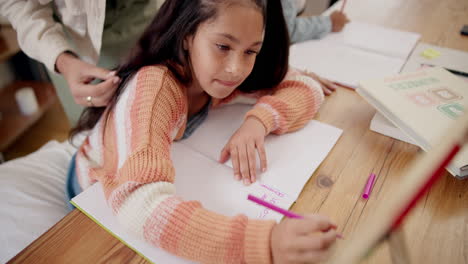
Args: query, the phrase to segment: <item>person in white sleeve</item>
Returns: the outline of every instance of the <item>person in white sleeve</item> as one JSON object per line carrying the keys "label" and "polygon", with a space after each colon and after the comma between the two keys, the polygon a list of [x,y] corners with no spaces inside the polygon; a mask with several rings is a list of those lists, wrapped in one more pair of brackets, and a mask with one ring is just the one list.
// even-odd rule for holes
{"label": "person in white sleeve", "polygon": [[77,121],[84,107],[101,107],[105,106],[116,88],[119,80],[109,69],[116,67],[122,57],[126,55],[126,51],[141,34],[146,26],[165,0],[12,0],[1,0],[0,5],[0,14],[6,18],[17,32],[19,45],[25,54],[38,61],[45,64],[66,113],[72,125]]}

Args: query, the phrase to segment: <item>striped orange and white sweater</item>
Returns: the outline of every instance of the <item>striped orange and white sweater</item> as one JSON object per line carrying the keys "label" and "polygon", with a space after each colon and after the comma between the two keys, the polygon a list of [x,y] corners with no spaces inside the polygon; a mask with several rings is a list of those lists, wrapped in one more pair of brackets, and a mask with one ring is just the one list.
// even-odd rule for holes
{"label": "striped orange and white sweater", "polygon": [[[204,263],[271,263],[270,235],[275,222],[271,221],[249,219],[243,215],[228,217],[206,210],[198,201],[185,201],[176,195],[174,184],[175,172],[169,155],[172,142],[182,137],[186,126],[188,107],[186,89],[178,82],[167,68],[160,66],[149,66],[141,69],[129,82],[103,128],[103,119],[92,129],[76,155],[76,172],[81,188],[85,189],[97,181],[102,182],[107,202],[120,223],[127,231],[144,239],[153,245],[179,256]],[[253,116],[261,120],[269,132],[280,134],[300,129],[315,115],[324,99],[323,93],[319,85],[309,77],[290,72],[285,79],[269,94],[242,94],[237,91],[223,100],[213,100],[212,107],[217,107],[247,98],[255,104],[245,117]]]}

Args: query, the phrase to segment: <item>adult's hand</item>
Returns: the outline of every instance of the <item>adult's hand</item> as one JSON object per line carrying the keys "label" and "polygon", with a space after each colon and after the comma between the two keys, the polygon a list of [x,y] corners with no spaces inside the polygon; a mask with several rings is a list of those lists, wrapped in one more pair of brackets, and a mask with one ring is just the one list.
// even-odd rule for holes
{"label": "adult's hand", "polygon": [[[119,77],[115,76],[115,72],[90,64],[81,60],[77,57],[70,53],[64,52],[57,57],[56,64],[57,70],[63,75],[67,82],[76,103],[88,107],[95,107],[106,106],[112,96],[120,81]],[[103,81],[96,84],[91,84],[92,81],[97,79]]]}

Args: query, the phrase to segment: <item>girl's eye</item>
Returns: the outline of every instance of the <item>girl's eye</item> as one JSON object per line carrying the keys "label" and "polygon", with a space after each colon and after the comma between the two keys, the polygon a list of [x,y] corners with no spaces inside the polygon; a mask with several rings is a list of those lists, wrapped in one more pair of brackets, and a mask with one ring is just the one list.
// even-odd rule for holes
{"label": "girl's eye", "polygon": [[251,55],[256,55],[259,53],[256,51],[252,50],[248,50],[247,49],[246,54]]}
{"label": "girl's eye", "polygon": [[223,51],[227,51],[231,48],[229,46],[220,44],[216,44],[216,45],[218,48],[219,49]]}

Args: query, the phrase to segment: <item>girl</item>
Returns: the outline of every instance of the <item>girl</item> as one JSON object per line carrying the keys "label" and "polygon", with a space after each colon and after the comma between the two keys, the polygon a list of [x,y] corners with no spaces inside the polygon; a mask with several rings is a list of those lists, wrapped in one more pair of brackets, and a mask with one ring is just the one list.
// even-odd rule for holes
{"label": "girl", "polygon": [[102,182],[107,202],[124,228],[154,245],[182,257],[205,263],[300,263],[321,261],[336,237],[336,226],[325,217],[312,215],[300,220],[287,219],[278,224],[273,221],[251,220],[242,215],[226,217],[207,210],[197,201],[185,201],[176,195],[173,183],[175,174],[170,157],[171,142],[187,137],[203,119],[209,109],[240,100],[256,101],[255,106],[246,114],[244,122],[222,150],[220,160],[225,161],[230,154],[232,158],[236,177],[248,183],[255,180],[255,150],[260,153],[262,168],[267,169],[263,143],[265,136],[270,133],[280,134],[300,129],[314,116],[323,100],[323,94],[319,85],[310,78],[288,70],[288,34],[279,0],[223,0],[167,0],[141,38],[129,59],[117,69],[117,74],[122,80],[108,108],[89,108],[82,117],[74,132],[92,129],[73,160],[68,188],[72,197],[98,180]]}

